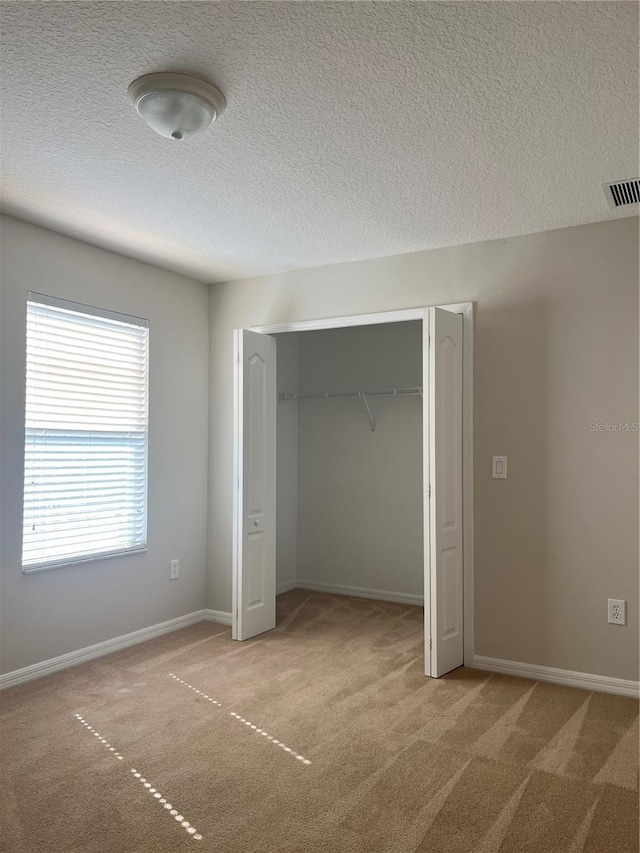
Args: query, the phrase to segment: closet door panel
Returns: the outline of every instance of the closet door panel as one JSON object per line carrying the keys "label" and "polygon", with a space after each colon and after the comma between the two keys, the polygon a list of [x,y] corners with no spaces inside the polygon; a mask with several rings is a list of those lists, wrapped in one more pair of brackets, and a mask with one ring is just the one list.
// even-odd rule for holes
{"label": "closet door panel", "polygon": [[275,511],[276,507],[276,340],[272,337],[240,329],[236,334],[235,429],[236,440],[235,457],[236,473],[234,511],[234,579],[236,606],[234,617],[234,639],[244,640],[275,627],[276,547]]}
{"label": "closet door panel", "polygon": [[437,677],[463,664],[463,534],[462,511],[462,316],[442,309],[429,309],[429,360],[428,383],[429,414],[428,431],[429,457],[429,573],[431,632],[430,655],[431,675]]}

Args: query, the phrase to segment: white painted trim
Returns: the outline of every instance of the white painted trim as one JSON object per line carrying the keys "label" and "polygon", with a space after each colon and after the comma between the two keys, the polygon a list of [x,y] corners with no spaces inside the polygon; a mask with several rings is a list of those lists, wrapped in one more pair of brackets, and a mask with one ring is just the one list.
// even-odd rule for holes
{"label": "white painted trim", "polygon": [[278,595],[292,590],[297,587],[297,582],[294,580],[289,580],[281,583],[277,585],[276,590],[276,595]]}
{"label": "white painted trim", "polygon": [[232,639],[236,640],[239,633],[239,612],[240,578],[242,555],[242,481],[243,477],[242,462],[243,437],[240,433],[242,422],[241,417],[243,393],[243,373],[241,369],[242,349],[242,330],[233,330],[233,443],[232,474],[233,478],[232,545]]}
{"label": "white painted trim", "polygon": [[204,620],[228,626],[232,626],[232,613],[230,612],[209,609],[205,609],[204,612]]}
{"label": "white painted trim", "polygon": [[300,588],[305,590],[364,598],[418,606],[423,606],[424,599],[420,595],[404,593],[337,584],[329,584],[313,581],[297,580],[294,588]]}
{"label": "white painted trim", "polygon": [[50,659],[7,673],[0,675],[0,689],[4,689],[18,685],[121,650],[202,621],[205,617],[205,610],[200,610],[111,639]]}
{"label": "white painted trim", "polygon": [[474,476],[473,448],[474,444],[473,421],[473,362],[474,304],[470,302],[456,307],[456,313],[461,313],[463,317],[463,349],[462,434],[463,520],[463,567],[464,577],[463,584],[464,606],[464,659],[465,665],[471,666],[474,659]]}
{"label": "white painted trim", "polygon": [[519,677],[560,684],[585,689],[591,691],[604,692],[636,698],[640,697],[640,682],[549,667],[511,661],[476,655],[473,659],[473,668]]}
{"label": "white painted trim", "polygon": [[249,327],[249,330],[263,334],[278,334],[288,332],[298,332],[360,326],[393,322],[403,322],[413,320],[423,320],[424,308],[418,308],[404,309],[377,313],[337,317]]}
{"label": "white painted trim", "polygon": [[422,478],[423,506],[423,557],[424,625],[423,639],[424,649],[424,668],[425,676],[429,677],[434,673],[433,658],[433,630],[432,626],[436,625],[435,600],[433,593],[431,567],[432,535],[431,464],[431,410],[434,395],[431,388],[431,349],[430,310],[426,307],[423,312],[422,333],[422,374],[423,388],[427,388],[427,393],[422,394],[422,458],[423,474]]}

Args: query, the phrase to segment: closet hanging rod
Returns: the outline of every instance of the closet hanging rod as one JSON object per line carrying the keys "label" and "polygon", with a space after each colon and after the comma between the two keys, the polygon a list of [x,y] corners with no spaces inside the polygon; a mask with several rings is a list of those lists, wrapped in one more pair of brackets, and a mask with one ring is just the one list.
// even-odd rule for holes
{"label": "closet hanging rod", "polygon": [[313,394],[279,393],[279,401],[291,401],[303,399],[355,398],[370,397],[375,397],[412,396],[416,395],[421,396],[423,391],[422,387],[412,387],[408,388],[399,388],[380,390],[361,390],[349,392],[329,392]]}

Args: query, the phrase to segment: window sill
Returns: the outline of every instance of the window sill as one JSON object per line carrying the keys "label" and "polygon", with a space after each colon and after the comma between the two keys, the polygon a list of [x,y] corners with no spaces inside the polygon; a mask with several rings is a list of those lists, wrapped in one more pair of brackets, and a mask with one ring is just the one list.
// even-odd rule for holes
{"label": "window sill", "polygon": [[72,558],[58,562],[38,564],[27,566],[22,566],[22,573],[27,574],[44,571],[57,568],[68,567],[115,558],[140,554],[148,552],[148,547],[146,546],[139,548],[94,555],[90,555],[85,557]]}

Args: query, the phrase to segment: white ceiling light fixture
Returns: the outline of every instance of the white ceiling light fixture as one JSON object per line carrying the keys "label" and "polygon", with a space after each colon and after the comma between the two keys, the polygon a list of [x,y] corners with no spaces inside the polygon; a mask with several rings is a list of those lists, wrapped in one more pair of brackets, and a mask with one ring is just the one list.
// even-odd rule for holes
{"label": "white ceiling light fixture", "polygon": [[128,95],[138,113],[152,129],[162,136],[175,141],[181,141],[204,130],[224,111],[226,104],[225,98],[216,87],[203,80],[183,74],[161,72],[142,76],[133,81],[128,88]]}

